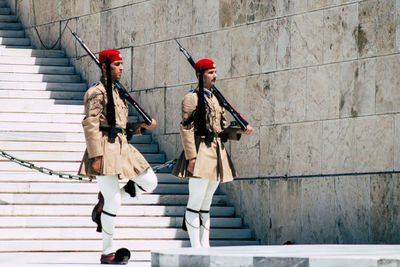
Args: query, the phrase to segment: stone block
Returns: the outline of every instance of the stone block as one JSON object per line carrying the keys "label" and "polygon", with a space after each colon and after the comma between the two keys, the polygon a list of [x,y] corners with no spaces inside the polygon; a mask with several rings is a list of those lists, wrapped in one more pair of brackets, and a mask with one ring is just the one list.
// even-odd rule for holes
{"label": "stone block", "polygon": [[155,22],[154,23],[154,40],[152,41],[159,41],[168,39],[168,17],[167,19],[168,12],[167,8],[168,10],[167,0],[161,0],[157,1],[152,1],[153,14]]}
{"label": "stone block", "polygon": [[177,146],[177,142],[181,142],[180,139],[180,135],[178,134],[168,134],[164,135],[159,135],[158,138],[157,142],[159,145],[159,150],[164,153],[165,153],[166,156],[166,160],[169,160],[173,159],[178,158],[181,152],[182,151],[178,151]]}
{"label": "stone block", "polygon": [[177,52],[176,41],[168,41],[164,42],[156,44],[154,60],[155,64],[155,87],[162,87],[166,86],[177,85],[179,80],[178,78],[179,76],[177,65],[179,61]]}
{"label": "stone block", "polygon": [[246,23],[246,1],[238,0],[219,0],[219,24],[220,28],[228,27],[242,24]]}
{"label": "stone block", "polygon": [[394,142],[393,146],[394,152],[394,170],[396,171],[400,171],[400,116],[399,114],[395,114],[397,115],[394,115]]}
{"label": "stone block", "polygon": [[334,243],[336,235],[335,226],[335,220],[336,216],[335,209],[336,203],[335,198],[336,198],[335,194],[334,179],[329,177],[327,178],[310,178],[302,180],[301,213],[301,221],[302,243],[311,244],[325,244]]}
{"label": "stone block", "polygon": [[[100,50],[113,49],[118,48],[122,46],[122,33],[121,29],[125,23],[122,16],[123,14],[123,9],[113,9],[100,13],[100,33],[99,31],[100,37]],[[105,27],[102,25],[108,25]]]}
{"label": "stone block", "polygon": [[[65,29],[65,31],[61,38],[61,46],[65,51],[66,55],[69,57],[77,57],[77,49],[83,49],[72,34],[70,33],[68,29]],[[68,21],[68,25],[72,30],[76,32],[77,23],[77,19],[72,19]],[[65,27],[66,23],[65,21],[61,23],[61,28]]]}
{"label": "stone block", "polygon": [[355,126],[356,166],[355,171],[359,172],[380,171],[388,171],[393,170],[394,166],[394,150],[393,152],[394,134],[393,128],[394,122],[394,116],[382,115],[381,116],[377,116],[358,118],[355,121]]}
{"label": "stone block", "polygon": [[232,182],[224,183],[220,184],[219,188],[226,194],[228,199],[228,203],[235,206],[235,210],[239,215],[242,211],[241,202],[241,184],[247,181],[245,181],[241,179],[237,179]]}
{"label": "stone block", "polygon": [[[101,51],[100,42],[100,14],[94,14],[88,16],[78,17],[77,22],[76,30],[78,35],[85,43],[94,53],[98,53]],[[87,52],[82,48],[80,44],[77,44],[77,56],[86,56]]]}
{"label": "stone block", "polygon": [[165,92],[165,88],[156,88],[158,89],[135,91],[132,94],[133,96],[148,114],[157,121],[157,125],[155,129],[151,131],[152,134],[156,139],[158,135],[165,134],[165,101],[164,96]]}
{"label": "stone block", "polygon": [[261,23],[261,52],[260,58],[261,72],[265,72],[272,71],[278,69],[284,69],[290,67],[290,28],[291,22],[290,18],[284,18],[280,19],[267,21]]}
{"label": "stone block", "polygon": [[290,150],[290,127],[283,125],[276,125],[272,126],[266,126],[260,128],[260,168],[259,175],[260,177],[271,176],[284,176],[289,174]]}
{"label": "stone block", "polygon": [[357,62],[349,62],[341,63],[340,72],[340,89],[341,93],[340,100],[340,117],[356,117],[364,115],[370,115],[375,113],[375,77],[376,59],[369,59],[365,60],[361,60]]}
{"label": "stone block", "polygon": [[[227,100],[234,108],[238,112],[242,115],[249,124],[253,126],[258,126],[272,123],[274,118],[274,100],[272,92],[269,87],[269,75],[258,75],[254,76],[250,76],[246,78],[238,78],[220,81],[217,84],[218,88]],[[228,120],[234,120],[230,113],[226,112]]]}
{"label": "stone block", "polygon": [[[111,3],[112,1],[95,0],[91,0],[90,3],[90,13],[97,13],[103,11],[110,10],[111,8]],[[108,25],[107,23],[106,25]]]}
{"label": "stone block", "polygon": [[266,1],[260,0],[247,0],[246,2],[245,0],[247,7],[247,22],[251,22],[263,20],[272,18],[276,16],[276,5],[277,0]]}
{"label": "stone block", "polygon": [[324,11],[324,33],[323,58],[325,63],[334,62],[351,59],[355,59],[357,56],[357,41],[354,37],[354,32],[358,27],[358,5],[356,4],[328,9]]}
{"label": "stone block", "polygon": [[338,120],[328,120],[323,122],[323,137],[322,160],[322,173],[326,174],[345,173],[354,172],[356,161],[355,130],[354,119],[342,119]]}
{"label": "stone block", "polygon": [[269,180],[251,180],[247,181],[244,178],[241,182],[241,192],[240,190],[241,198],[241,215],[245,220],[245,224],[250,226],[249,227],[253,230],[256,237],[264,244],[268,244],[268,233],[270,218],[269,210],[269,206],[272,200],[270,198]]}
{"label": "stone block", "polygon": [[399,76],[397,71],[400,67],[400,56],[396,55],[395,56],[383,57],[377,58],[376,63],[376,113],[385,113],[400,112],[400,89],[399,91],[400,83]]}
{"label": "stone block", "polygon": [[336,211],[336,242],[344,244],[366,244],[371,242],[369,219],[371,215],[370,212],[370,176],[350,176],[348,177],[335,177]]}
{"label": "stone block", "polygon": [[35,30],[35,35],[39,38],[40,38],[39,42],[36,42],[36,46],[37,48],[46,49],[61,49],[60,42],[59,44],[58,39],[60,36],[60,22],[55,22],[57,23],[53,23],[39,26],[36,27],[37,31],[37,33]]}
{"label": "stone block", "polygon": [[142,0],[114,0],[109,4],[111,4],[111,8],[121,7],[125,7],[124,8],[128,5],[130,5],[142,2]]}
{"label": "stone block", "polygon": [[[47,24],[53,22],[54,22],[58,19],[60,14],[58,14],[57,9],[58,6],[60,1],[34,1],[31,6],[32,10],[31,17],[32,15],[34,20],[33,23],[35,25],[40,25]],[[45,16],[40,15],[44,11],[49,11],[51,12],[47,12]]]}
{"label": "stone block", "polygon": [[132,85],[132,69],[131,65],[132,59],[132,48],[128,47],[128,48],[119,49],[120,52],[123,59],[123,64],[124,68],[120,81],[121,83],[126,89],[129,92],[133,90]]}
{"label": "stone block", "polygon": [[288,241],[290,241],[294,243],[301,242],[301,206],[302,184],[302,179],[292,179],[288,180],[280,179],[274,179],[269,182],[270,190],[270,218],[269,225],[267,225],[269,233],[269,244],[273,245],[276,244],[281,245]]}
{"label": "stone block", "polygon": [[90,0],[72,0],[71,3],[71,16],[73,17],[77,17],[77,18],[90,14]]}
{"label": "stone block", "polygon": [[307,70],[307,82],[308,86],[306,96],[306,120],[315,120],[334,119],[339,117],[340,92],[339,75],[339,64],[332,64],[330,65],[325,65],[316,67],[312,67]]}
{"label": "stone block", "polygon": [[130,45],[134,45],[136,47],[140,45],[147,44],[154,40],[155,25],[154,12],[152,1],[146,1],[134,5],[128,6],[124,8],[124,13],[127,18],[130,18],[124,23],[126,23],[130,26],[125,28],[129,31],[128,35],[131,40]]}
{"label": "stone block", "polygon": [[173,38],[177,38],[181,37],[186,36],[192,33],[192,1],[182,0],[167,0],[167,28],[168,30],[167,35],[167,39]]}
{"label": "stone block", "polygon": [[224,79],[232,77],[232,57],[231,36],[230,31],[224,30],[207,34],[205,37],[206,49],[205,57],[212,59],[216,63],[218,79]]}
{"label": "stone block", "polygon": [[322,121],[318,122],[314,122],[297,124],[291,125],[290,133],[291,137],[290,144],[290,160],[289,169],[290,175],[307,175],[320,174],[322,170],[321,171],[322,141]]}
{"label": "stone block", "polygon": [[242,76],[250,74],[258,74],[260,71],[260,28],[260,24],[252,24],[250,25],[242,26],[231,30],[232,42],[232,76]]}
{"label": "stone block", "polygon": [[254,126],[254,130],[252,134],[248,136],[242,136],[240,141],[231,141],[231,157],[234,164],[235,168],[238,173],[239,177],[259,177],[259,165],[260,141],[259,128]]}
{"label": "stone block", "polygon": [[371,231],[371,242],[376,244],[385,243],[399,243],[400,239],[400,231],[394,224],[396,225],[396,211],[399,207],[395,200],[394,194],[398,194],[399,180],[398,175],[372,175],[370,178],[371,208],[370,225]]}
{"label": "stone block", "polygon": [[339,5],[349,3],[356,3],[360,1],[358,0],[308,0],[308,10],[320,9],[323,8]]}
{"label": "stone block", "polygon": [[155,87],[155,61],[154,63],[155,58],[153,56],[149,56],[155,54],[156,45],[150,43],[150,45],[134,47],[133,54],[133,90],[149,89]]}
{"label": "stone block", "polygon": [[191,89],[190,86],[181,86],[175,87],[166,88],[166,94],[165,98],[166,106],[166,118],[165,116],[166,133],[169,134],[173,133],[178,134],[180,133],[180,125],[182,118],[182,102],[183,98],[189,91]]}
{"label": "stone block", "polygon": [[293,15],[291,26],[291,39],[290,43],[291,51],[291,67],[299,67],[313,65],[322,63],[323,47],[323,34],[324,30],[323,23],[323,11],[317,11],[294,16]]}
{"label": "stone block", "polygon": [[298,1],[284,0],[280,0],[276,2],[276,12],[277,16],[284,16],[293,14],[297,13],[301,13],[307,11],[307,1]]}
{"label": "stone block", "polygon": [[[32,1],[17,1],[16,4],[16,11],[17,9],[19,19],[24,26],[25,28],[35,25],[34,21],[35,19],[36,18],[32,15],[33,13]],[[32,38],[31,41],[33,41]],[[36,8],[35,11],[36,13]]]}
{"label": "stone block", "polygon": [[395,51],[395,19],[396,21],[395,12],[395,0],[377,1],[370,0],[368,1],[362,1],[359,5],[359,25],[357,33],[358,49],[360,56],[367,56],[376,55],[393,52]]}
{"label": "stone block", "polygon": [[306,69],[299,69],[288,71],[278,72],[270,75],[269,83],[269,87],[273,95],[275,108],[274,113],[274,123],[280,123],[297,122],[306,120],[305,119],[306,84]]}
{"label": "stone block", "polygon": [[193,7],[192,11],[193,21],[193,28],[192,32],[195,34],[207,32],[214,31],[218,30],[219,26],[219,1],[211,0],[205,0],[201,1],[192,1]]}
{"label": "stone block", "polygon": [[[201,59],[206,57],[206,46],[210,45],[206,43],[206,35],[198,35],[187,38],[177,40],[188,52],[192,57],[192,59],[196,62]],[[193,68],[188,61],[184,55],[180,51],[178,46],[175,41],[175,50],[173,50],[178,63],[177,64],[179,80],[179,84],[196,83],[197,85],[198,81],[195,72]],[[217,65],[217,69],[218,73],[219,67],[224,68],[224,66]]]}

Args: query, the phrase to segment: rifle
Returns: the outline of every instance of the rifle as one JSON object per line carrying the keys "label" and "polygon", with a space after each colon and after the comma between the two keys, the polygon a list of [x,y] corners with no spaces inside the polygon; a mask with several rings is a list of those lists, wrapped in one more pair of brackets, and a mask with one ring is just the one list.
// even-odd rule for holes
{"label": "rifle", "polygon": [[[230,112],[241,128],[244,132],[246,130],[248,123],[230,104],[224,97],[220,91],[213,85],[211,88],[211,92],[215,95],[219,102],[221,106],[225,107],[224,108]],[[185,56],[193,68],[195,68],[195,63],[194,61],[188,52],[183,48],[179,42],[175,39],[175,40],[178,44],[180,50]]]}
{"label": "rifle", "polygon": [[[152,121],[151,117],[147,114],[144,110],[136,101],[127,91],[124,87],[119,81],[115,81],[114,84],[118,90],[121,97],[127,99],[127,100],[138,112],[144,120],[144,121],[147,125],[151,125]],[[101,70],[101,64],[94,53],[92,52],[78,35],[70,29],[73,36],[77,39],[80,44],[84,49],[96,63]]]}

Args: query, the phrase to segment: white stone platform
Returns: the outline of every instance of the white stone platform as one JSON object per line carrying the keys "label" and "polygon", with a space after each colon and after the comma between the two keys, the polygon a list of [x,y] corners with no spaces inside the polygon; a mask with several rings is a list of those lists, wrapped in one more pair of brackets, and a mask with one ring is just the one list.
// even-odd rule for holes
{"label": "white stone platform", "polygon": [[383,267],[400,266],[400,245],[283,245],[281,246],[247,246],[225,247],[214,247],[210,249],[200,249],[184,248],[169,250],[158,250],[152,252],[152,267],[158,266],[162,267],[171,266],[179,266],[214,267],[218,266],[229,267],[239,266],[243,267],[248,266],[260,267],[269,266],[277,267],[285,266],[318,267]]}
{"label": "white stone platform", "polygon": [[[100,264],[100,252],[50,252],[18,252],[16,253],[0,253],[0,267],[68,267],[83,267],[106,266]],[[128,264],[123,266],[148,267],[152,266],[150,260],[135,260],[135,252],[132,252],[133,256]],[[117,266],[115,265],[109,265],[112,266]]]}

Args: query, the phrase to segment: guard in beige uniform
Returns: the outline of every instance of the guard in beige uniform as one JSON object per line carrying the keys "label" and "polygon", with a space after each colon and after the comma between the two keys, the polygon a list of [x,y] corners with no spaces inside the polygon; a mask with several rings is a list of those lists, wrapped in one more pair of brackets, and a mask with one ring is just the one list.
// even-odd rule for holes
{"label": "guard in beige uniform", "polygon": [[[118,50],[107,50],[100,53],[99,60],[102,65],[103,75],[100,82],[93,84],[87,91],[84,97],[85,109],[85,117],[82,122],[87,148],[81,163],[79,174],[86,177],[96,177],[100,191],[99,196],[99,202],[95,207],[92,213],[92,218],[98,225],[97,231],[102,232],[103,240],[103,250],[100,263],[116,263],[112,244],[115,222],[115,218],[123,198],[132,196],[133,197],[140,195],[140,193],[153,191],[157,185],[157,177],[144,157],[138,150],[128,143],[127,132],[130,128],[132,134],[137,135],[141,134],[146,128],[151,130],[156,126],[156,122],[153,118],[151,126],[144,123],[128,123],[128,107],[127,100],[121,98],[118,91],[113,85],[114,81],[120,79],[123,69],[122,58]],[[124,187],[120,188],[119,179],[126,178],[130,180]]]}
{"label": "guard in beige uniform", "polygon": [[180,131],[183,146],[184,150],[179,158],[177,163],[174,168],[172,174],[180,178],[189,179],[189,197],[183,225],[183,229],[187,229],[192,247],[209,247],[210,216],[209,212],[213,196],[220,182],[231,182],[237,175],[231,160],[223,144],[227,139],[234,140],[239,140],[242,134],[249,135],[254,129],[248,124],[246,131],[235,128],[228,127],[225,115],[225,109],[219,104],[218,99],[211,93],[211,87],[215,84],[216,76],[216,68],[214,62],[209,59],[202,59],[195,64],[196,74],[199,80],[199,85],[197,89],[189,92],[184,98],[182,102],[182,120]]}

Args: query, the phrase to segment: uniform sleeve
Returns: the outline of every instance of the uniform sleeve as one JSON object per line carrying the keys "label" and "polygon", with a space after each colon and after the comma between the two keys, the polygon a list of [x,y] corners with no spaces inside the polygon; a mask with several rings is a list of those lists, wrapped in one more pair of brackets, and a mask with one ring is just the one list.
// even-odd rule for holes
{"label": "uniform sleeve", "polygon": [[87,150],[88,154],[88,158],[92,158],[103,155],[102,140],[102,133],[99,128],[100,126],[100,122],[99,118],[103,110],[103,106],[104,94],[94,88],[91,90],[90,88],[86,93],[84,98],[85,108],[85,117],[82,122],[86,143]]}
{"label": "uniform sleeve", "polygon": [[193,114],[196,108],[197,104],[197,96],[194,94],[187,94],[184,98],[182,102],[182,122],[180,128],[180,132],[186,160],[189,160],[197,157],[197,152],[195,143],[194,122],[192,121],[187,124],[188,120],[192,120]]}
{"label": "uniform sleeve", "polygon": [[228,123],[226,119],[225,113],[225,109],[223,109],[223,113],[221,118],[222,120],[222,124],[224,129],[223,133],[225,137],[226,135],[226,139],[233,140],[240,140],[241,136],[241,134],[238,134],[237,131],[239,129],[232,127],[228,127]]}
{"label": "uniform sleeve", "polygon": [[143,135],[144,134],[146,129],[141,127],[142,122],[136,122],[132,123],[127,123],[127,128],[133,129],[133,136]]}

